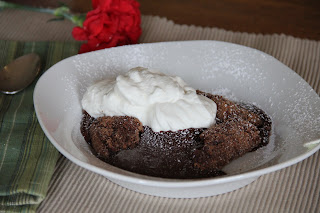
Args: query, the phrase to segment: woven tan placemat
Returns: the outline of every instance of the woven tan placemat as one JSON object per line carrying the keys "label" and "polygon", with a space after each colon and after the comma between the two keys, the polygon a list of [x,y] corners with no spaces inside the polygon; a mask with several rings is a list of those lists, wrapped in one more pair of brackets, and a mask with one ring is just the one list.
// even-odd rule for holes
{"label": "woven tan placemat", "polygon": [[[309,212],[313,213],[320,212],[320,183],[319,179],[320,169],[320,156],[318,152],[307,159],[297,164],[273,173],[261,176],[258,180],[247,186],[232,192],[212,197],[193,199],[174,199],[155,197],[134,192],[121,187],[101,176],[86,170],[74,164],[65,158],[60,156],[50,186],[47,197],[38,208],[38,212],[167,212],[182,212],[186,213],[197,212],[280,212]],[[149,16],[142,16],[142,23],[143,33],[140,39],[140,43],[149,42],[184,40],[215,40],[226,41],[256,48],[273,56],[294,70],[308,82],[319,95],[320,91],[320,42],[300,39],[285,35],[260,35],[227,31],[215,28],[206,28],[182,25],[178,25],[164,18]],[[0,39],[37,41],[38,40],[73,40],[70,33],[73,25],[67,21],[57,22],[46,22],[53,17],[49,15],[31,12],[12,10],[0,12]]]}

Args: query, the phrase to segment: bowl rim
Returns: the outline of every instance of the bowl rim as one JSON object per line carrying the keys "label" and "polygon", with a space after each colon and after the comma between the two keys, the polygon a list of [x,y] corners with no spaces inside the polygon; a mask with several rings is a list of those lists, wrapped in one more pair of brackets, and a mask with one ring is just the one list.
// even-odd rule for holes
{"label": "bowl rim", "polygon": [[[51,135],[46,128],[43,121],[40,119],[39,110],[37,102],[37,96],[39,84],[44,77],[54,71],[55,64],[42,74],[42,75],[38,80],[34,89],[33,98],[35,111],[40,125],[45,134],[58,151],[63,155],[74,163],[88,170],[104,176],[108,178],[116,179],[122,181],[149,186],[168,187],[166,188],[179,187],[191,187],[222,184],[243,180],[256,177],[288,167],[301,161],[309,157],[320,149],[320,138],[308,143],[318,144],[302,154],[278,164],[273,165],[265,168],[255,169],[252,171],[244,172],[240,174],[221,176],[208,178],[190,179],[175,179],[155,177],[134,173],[118,168],[117,169],[123,170],[127,174],[121,174],[98,167],[82,161],[75,157],[63,148]],[[81,54],[82,55],[95,54],[93,53],[108,51],[114,48],[121,48],[129,46],[144,45],[156,45],[170,43],[192,43],[203,42],[222,43],[228,45],[232,45],[257,51],[272,58],[288,68],[292,72],[308,85],[313,92],[317,94],[309,84],[299,75],[290,68],[272,56],[266,53],[251,47],[249,47],[238,44],[228,42],[211,40],[193,40],[189,41],[170,41],[150,43],[144,43],[120,46]],[[80,55],[74,55],[58,62],[57,64],[74,57],[78,57]],[[129,174],[131,173],[135,176]]]}

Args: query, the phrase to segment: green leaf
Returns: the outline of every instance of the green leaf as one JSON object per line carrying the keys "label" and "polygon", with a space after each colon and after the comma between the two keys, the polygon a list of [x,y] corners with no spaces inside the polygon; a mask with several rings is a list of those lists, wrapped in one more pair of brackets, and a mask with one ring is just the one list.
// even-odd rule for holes
{"label": "green leaf", "polygon": [[56,17],[58,18],[53,18],[48,20],[47,22],[58,21],[62,21],[66,19],[63,17]]}

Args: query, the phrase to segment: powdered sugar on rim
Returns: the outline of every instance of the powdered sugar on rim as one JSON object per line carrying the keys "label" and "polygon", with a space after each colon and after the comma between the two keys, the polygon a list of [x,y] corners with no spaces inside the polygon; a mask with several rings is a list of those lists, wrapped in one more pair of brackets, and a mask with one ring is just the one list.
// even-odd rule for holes
{"label": "powdered sugar on rim", "polygon": [[[51,67],[39,80],[34,91],[34,103],[38,119],[45,133],[55,147],[70,160],[87,169],[105,176],[111,180],[127,188],[147,194],[169,197],[201,197],[219,194],[234,190],[248,184],[261,175],[289,166],[306,158],[318,150],[320,146],[320,98],[304,80],[289,68],[270,56],[257,50],[229,43],[213,41],[188,41],[186,42],[170,42],[134,45],[107,49],[90,53],[78,55],[64,60]],[[78,137],[80,133],[79,127],[81,116],[80,100],[88,86],[104,78],[116,75],[136,66],[143,66],[181,77],[191,86],[197,89],[212,93],[216,91],[227,94],[227,98],[249,103],[254,103],[268,114],[272,119],[274,126],[273,142],[265,148],[249,154],[240,159],[233,162],[229,167],[229,175],[221,177],[197,180],[173,180],[157,178],[134,174],[111,166],[93,156],[82,138]]]}

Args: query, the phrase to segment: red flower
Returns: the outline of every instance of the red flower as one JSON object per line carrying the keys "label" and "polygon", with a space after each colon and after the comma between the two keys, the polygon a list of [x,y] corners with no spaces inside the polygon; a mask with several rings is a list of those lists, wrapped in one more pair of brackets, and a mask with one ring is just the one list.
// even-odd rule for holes
{"label": "red flower", "polygon": [[93,10],[87,13],[86,18],[83,24],[83,27],[74,27],[72,33],[73,37],[77,40],[85,40],[89,42],[82,44],[79,53],[88,52],[105,48],[137,43],[138,40],[141,34],[141,28],[140,26],[141,20],[138,1],[133,0],[92,0]]}

